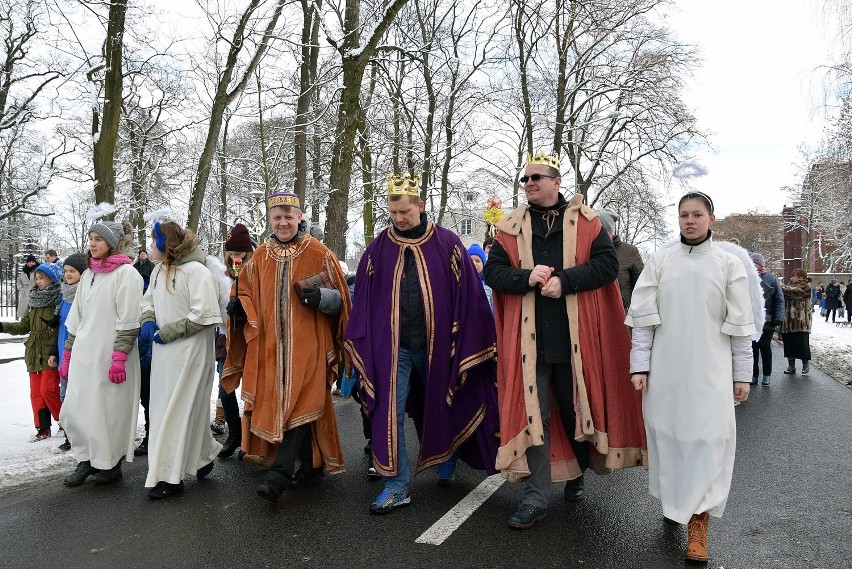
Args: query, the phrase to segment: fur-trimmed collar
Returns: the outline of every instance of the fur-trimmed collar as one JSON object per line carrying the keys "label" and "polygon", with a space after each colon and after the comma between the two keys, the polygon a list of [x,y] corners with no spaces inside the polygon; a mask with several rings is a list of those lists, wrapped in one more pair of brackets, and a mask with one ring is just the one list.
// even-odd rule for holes
{"label": "fur-trimmed collar", "polygon": [[[186,230],[183,241],[174,248],[174,254],[175,260],[173,264],[178,265],[191,261],[197,261],[203,264],[205,259],[204,254],[197,250],[198,243],[196,235],[190,230]],[[192,254],[193,258],[187,258],[191,256]]]}
{"label": "fur-trimmed collar", "polygon": [[[520,234],[521,229],[523,225],[523,219],[530,207],[528,204],[523,204],[513,211],[497,224],[497,229],[510,235],[516,236]],[[566,201],[569,207],[580,207],[580,212],[587,220],[591,220],[598,216],[597,212],[583,203],[583,198],[582,194],[576,194]]]}

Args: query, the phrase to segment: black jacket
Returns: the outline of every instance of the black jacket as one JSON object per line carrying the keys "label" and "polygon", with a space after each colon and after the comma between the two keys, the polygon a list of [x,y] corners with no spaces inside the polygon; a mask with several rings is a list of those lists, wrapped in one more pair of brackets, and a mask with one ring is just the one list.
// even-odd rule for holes
{"label": "black jacket", "polygon": [[830,310],[838,308],[840,305],[841,291],[839,285],[832,283],[827,286],[825,290],[826,304],[826,308]]}
{"label": "black jacket", "polygon": [[[555,268],[553,275],[561,280],[563,293],[567,295],[598,288],[612,282],[617,278],[619,267],[616,253],[608,234],[602,230],[592,243],[589,262],[569,268],[562,268],[563,222],[567,201],[560,195],[559,203],[550,208],[530,208],[533,236],[532,254],[535,265],[547,265]],[[564,299],[552,299],[541,295],[540,290],[535,288],[536,341],[538,356],[548,363],[569,363],[571,358],[569,350],[570,338],[566,303]],[[525,294],[531,290],[528,283],[531,270],[512,267],[507,253],[499,243],[494,242],[484,269],[485,281],[495,291],[510,294]],[[546,212],[554,210],[558,211],[548,232]]]}
{"label": "black jacket", "polygon": [[[404,266],[400,288],[400,346],[414,352],[425,349],[427,341],[423,295],[419,283],[419,279],[413,253],[409,249],[405,253]],[[427,219],[426,214],[421,214],[421,224],[407,231],[398,231],[393,226],[389,229],[404,238],[413,239],[421,237],[425,234]]]}

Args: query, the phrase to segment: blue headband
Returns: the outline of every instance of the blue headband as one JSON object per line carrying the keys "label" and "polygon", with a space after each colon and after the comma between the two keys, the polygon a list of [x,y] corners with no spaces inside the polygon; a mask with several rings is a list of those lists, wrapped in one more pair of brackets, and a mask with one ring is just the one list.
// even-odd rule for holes
{"label": "blue headband", "polygon": [[160,252],[165,253],[167,246],[167,241],[166,237],[160,230],[160,223],[155,221],[154,228],[154,232],[156,239],[155,243],[157,248]]}

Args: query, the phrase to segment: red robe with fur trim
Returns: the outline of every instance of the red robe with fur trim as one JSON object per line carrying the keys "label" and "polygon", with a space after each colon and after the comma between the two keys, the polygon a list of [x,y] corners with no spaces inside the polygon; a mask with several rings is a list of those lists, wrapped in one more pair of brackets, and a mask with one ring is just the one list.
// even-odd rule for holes
{"label": "red robe with fur trim", "polygon": [[[624,323],[624,312],[618,284],[615,279],[609,286],[565,296],[572,345],[564,348],[572,351],[576,429],[570,436],[591,442],[590,466],[598,473],[634,466],[647,467],[647,448],[641,404],[641,394],[632,387],[629,370],[630,336]],[[528,447],[543,444],[543,432],[537,397],[529,389],[536,384],[535,294],[516,295],[494,292],[494,310],[497,329],[498,363],[498,396],[500,408],[501,445],[497,457],[497,466],[511,482],[530,474],[525,454]],[[588,262],[593,241],[602,226],[596,212],[582,203],[582,196],[575,194],[566,210],[563,228],[563,267],[570,267]],[[533,268],[531,223],[527,206],[521,206],[499,223],[497,240],[507,252],[513,267]],[[554,403],[549,418],[552,479],[556,481],[576,478],[581,473]]]}

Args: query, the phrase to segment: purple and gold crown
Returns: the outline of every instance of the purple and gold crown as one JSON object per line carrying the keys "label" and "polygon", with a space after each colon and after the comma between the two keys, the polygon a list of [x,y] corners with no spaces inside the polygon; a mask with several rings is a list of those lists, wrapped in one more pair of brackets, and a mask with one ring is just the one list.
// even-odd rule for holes
{"label": "purple and gold crown", "polygon": [[301,209],[300,202],[298,195],[294,193],[285,191],[280,191],[272,194],[268,197],[267,202],[268,207],[270,208],[278,206],[292,206]]}
{"label": "purple and gold crown", "polygon": [[404,172],[401,176],[393,173],[388,173],[386,177],[389,195],[406,195],[419,196],[420,173],[416,173],[412,175],[408,172]]}
{"label": "purple and gold crown", "polygon": [[548,154],[544,151],[540,151],[534,155],[528,154],[526,165],[544,165],[552,167],[558,170],[560,169],[560,160],[558,156]]}

